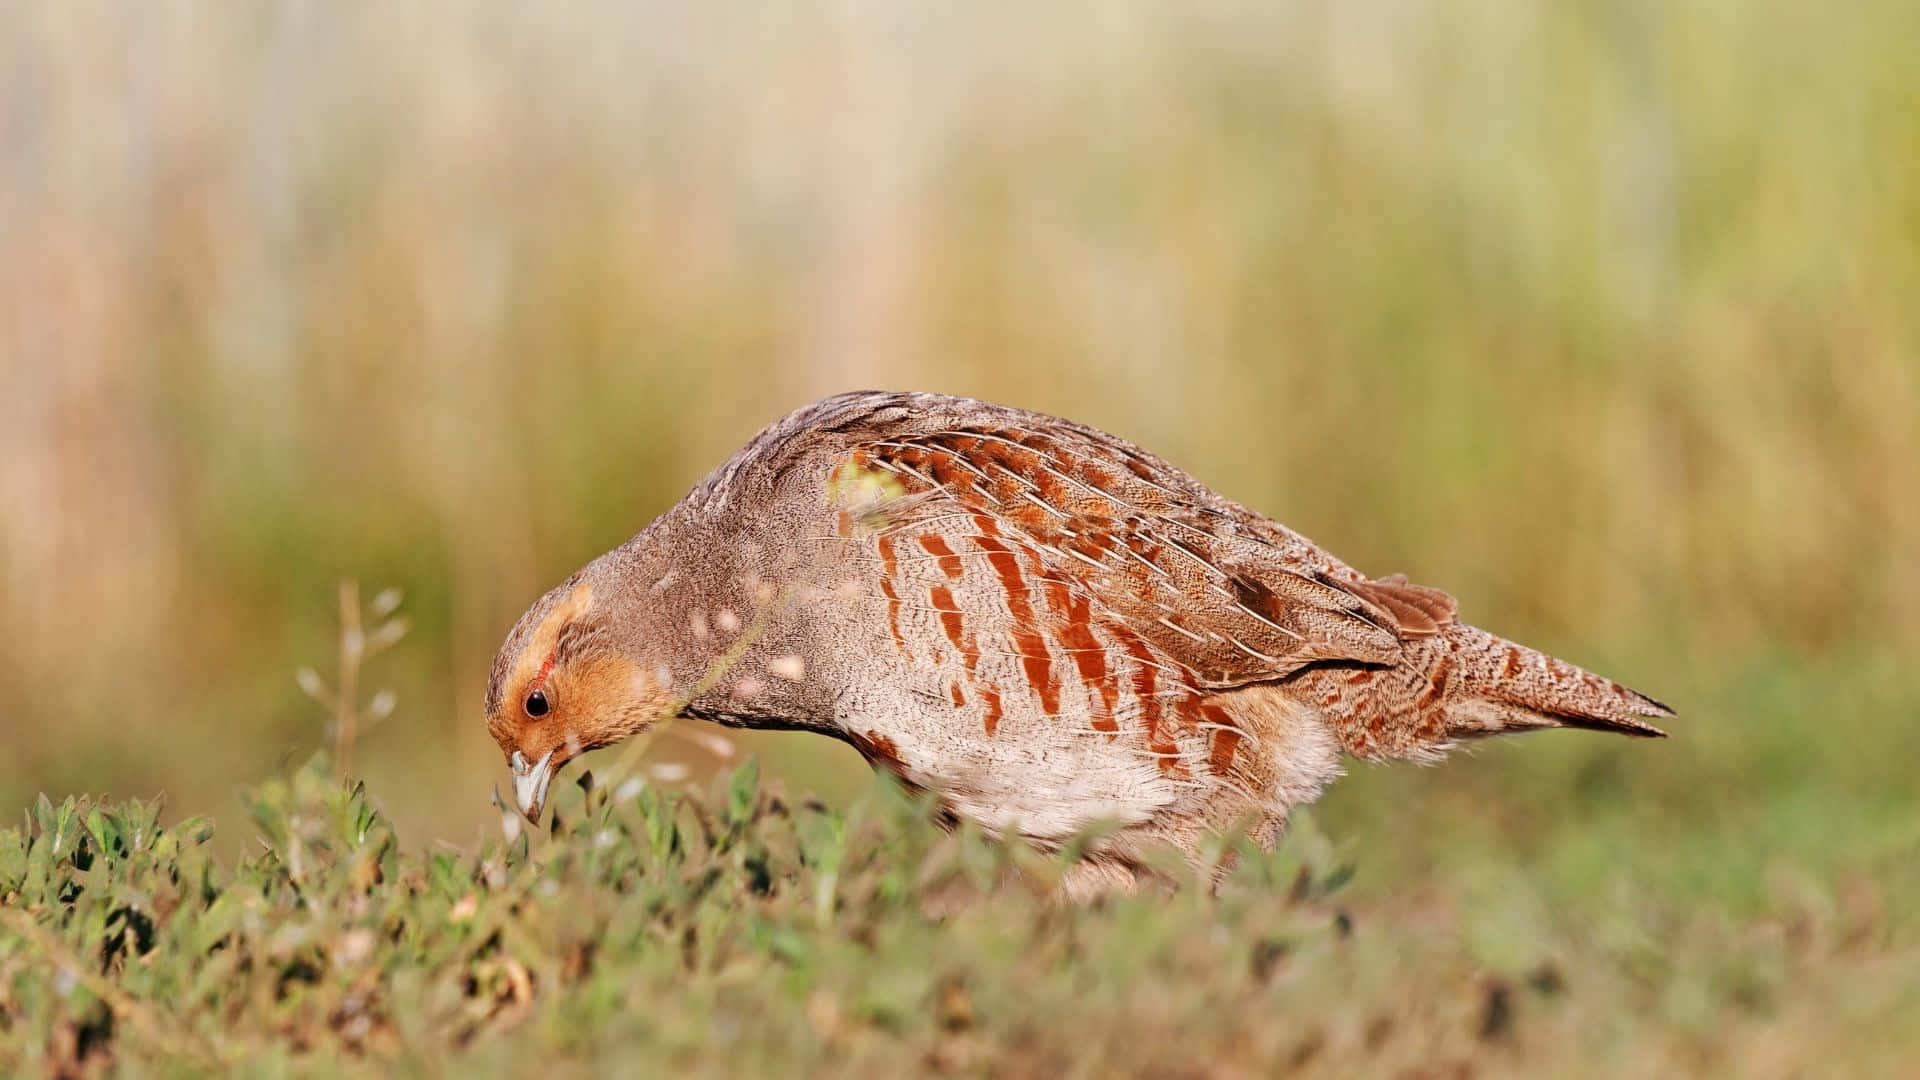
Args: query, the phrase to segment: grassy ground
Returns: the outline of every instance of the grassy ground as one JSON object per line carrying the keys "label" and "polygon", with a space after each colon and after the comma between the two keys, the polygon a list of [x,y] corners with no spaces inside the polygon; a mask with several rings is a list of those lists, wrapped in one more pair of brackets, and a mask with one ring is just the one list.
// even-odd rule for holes
{"label": "grassy ground", "polygon": [[1844,835],[1812,836],[1791,804],[1742,820],[1721,842],[1777,851],[1756,879],[1727,890],[1725,856],[1640,835],[1633,813],[1578,836],[1555,830],[1533,860],[1487,860],[1466,888],[1379,889],[1303,814],[1279,854],[1248,856],[1217,898],[1194,886],[1069,908],[1047,898],[1064,860],[933,827],[924,808],[883,782],[843,812],[759,786],[751,763],[702,792],[674,795],[637,781],[568,786],[549,831],[529,836],[505,815],[501,838],[469,848],[403,842],[361,786],[343,786],[319,760],[246,796],[256,843],[236,865],[211,854],[209,820],[161,821],[157,803],[39,802],[23,828],[0,831],[0,1068],[18,1072],[176,1074],[243,1065],[261,1073],[359,1068],[489,1075],[620,1070],[712,1076],[818,1073],[1091,1076],[1351,1075],[1902,1075],[1920,1046],[1910,1019],[1920,1007],[1920,826],[1864,811]]}

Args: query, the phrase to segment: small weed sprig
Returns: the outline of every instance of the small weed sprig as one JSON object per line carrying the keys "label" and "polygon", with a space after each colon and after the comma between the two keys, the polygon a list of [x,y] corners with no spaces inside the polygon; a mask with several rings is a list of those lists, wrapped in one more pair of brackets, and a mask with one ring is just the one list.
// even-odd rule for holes
{"label": "small weed sprig", "polygon": [[363,666],[367,661],[395,646],[409,630],[408,619],[396,614],[404,596],[398,588],[383,589],[363,611],[358,581],[344,578],[338,588],[340,631],[336,681],[331,688],[314,668],[303,666],[296,671],[296,682],[300,690],[332,713],[333,759],[338,774],[344,778],[350,770],[353,748],[359,736],[392,714],[397,698],[391,689],[378,690],[363,704],[360,700]]}

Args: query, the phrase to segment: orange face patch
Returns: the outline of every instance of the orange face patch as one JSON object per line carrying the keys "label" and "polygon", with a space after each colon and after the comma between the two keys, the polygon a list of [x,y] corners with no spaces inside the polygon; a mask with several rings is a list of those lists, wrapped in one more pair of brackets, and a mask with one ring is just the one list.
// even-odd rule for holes
{"label": "orange face patch", "polygon": [[569,751],[587,750],[615,743],[660,721],[669,706],[669,695],[650,673],[623,656],[605,653],[582,662],[574,662],[556,674],[557,708],[562,719],[554,736]]}
{"label": "orange face patch", "polygon": [[534,689],[548,685],[557,658],[556,649],[560,634],[569,623],[585,614],[591,608],[592,588],[582,581],[543,617],[528,638],[503,684],[503,692],[495,714],[488,718],[490,731],[505,749],[510,742],[518,742],[519,729],[530,721],[523,712],[525,698]]}
{"label": "orange face patch", "polygon": [[[490,728],[505,752],[520,751],[531,761],[553,751],[555,767],[579,753],[622,740],[662,720],[674,705],[672,690],[655,673],[624,654],[604,646],[583,648],[576,642],[581,620],[592,618],[592,589],[583,581],[542,617],[530,634],[507,679],[497,715],[490,717]],[[550,709],[538,717],[526,714],[524,702],[535,689],[544,691]]]}

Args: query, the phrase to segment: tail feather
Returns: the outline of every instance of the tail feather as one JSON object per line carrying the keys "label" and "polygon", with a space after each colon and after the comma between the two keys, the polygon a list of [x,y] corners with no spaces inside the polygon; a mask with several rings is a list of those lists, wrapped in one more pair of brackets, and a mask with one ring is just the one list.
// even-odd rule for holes
{"label": "tail feather", "polygon": [[1646,718],[1672,716],[1673,710],[1655,699],[1551,656],[1457,622],[1428,637],[1404,639],[1401,662],[1387,667],[1310,668],[1295,679],[1320,709],[1347,752],[1365,758],[1433,758],[1463,739],[1556,727],[1582,728],[1646,737],[1666,735]]}
{"label": "tail feather", "polygon": [[[1477,659],[1481,670],[1491,670],[1496,659],[1499,674],[1489,682],[1473,681],[1459,688],[1449,715],[1449,732],[1459,738],[1532,727],[1572,727],[1649,737],[1664,737],[1665,732],[1642,718],[1674,716],[1672,708],[1642,693],[1538,651],[1505,640],[1473,627],[1459,626],[1453,635],[1459,651]],[[1485,726],[1490,712],[1493,726]]]}

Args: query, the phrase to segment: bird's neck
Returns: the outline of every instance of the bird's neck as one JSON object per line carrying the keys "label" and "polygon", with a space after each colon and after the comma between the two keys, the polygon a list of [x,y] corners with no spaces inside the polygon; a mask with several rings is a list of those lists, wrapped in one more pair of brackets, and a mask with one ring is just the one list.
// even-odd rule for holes
{"label": "bird's neck", "polygon": [[639,661],[660,669],[685,705],[683,714],[731,727],[778,730],[828,730],[832,693],[809,680],[802,661],[807,624],[800,606],[776,584],[776,571],[760,567],[752,539],[701,528],[699,520],[662,520],[603,558],[615,561],[608,576],[620,581],[615,621],[626,630],[622,646]]}

